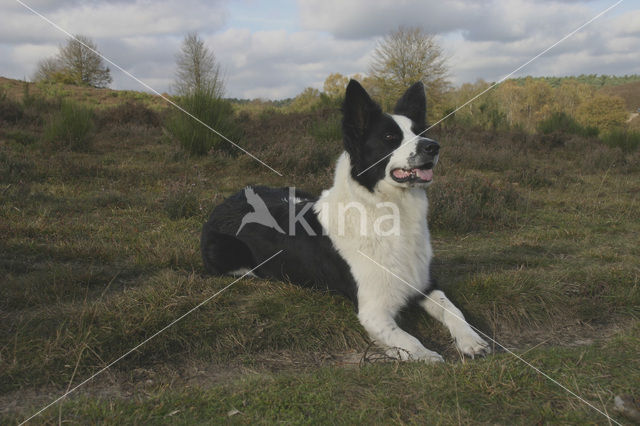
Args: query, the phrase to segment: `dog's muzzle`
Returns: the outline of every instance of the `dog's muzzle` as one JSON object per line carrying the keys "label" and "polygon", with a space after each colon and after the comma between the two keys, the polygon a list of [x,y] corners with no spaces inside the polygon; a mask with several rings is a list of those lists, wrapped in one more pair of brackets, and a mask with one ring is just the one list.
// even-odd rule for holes
{"label": "dog's muzzle", "polygon": [[437,161],[440,146],[436,141],[426,138],[420,138],[416,143],[416,150],[408,159],[408,168],[396,168],[391,171],[391,178],[395,181],[400,183],[421,184],[427,184],[431,182],[433,178],[433,169]]}

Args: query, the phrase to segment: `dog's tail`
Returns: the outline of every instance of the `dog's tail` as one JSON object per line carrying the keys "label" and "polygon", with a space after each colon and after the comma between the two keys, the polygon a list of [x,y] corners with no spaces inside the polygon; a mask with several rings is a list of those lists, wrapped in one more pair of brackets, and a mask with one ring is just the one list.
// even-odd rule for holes
{"label": "dog's tail", "polygon": [[256,265],[254,258],[250,250],[246,244],[235,237],[227,234],[221,233],[213,229],[208,223],[204,225],[201,240],[201,251],[205,269],[209,274],[218,275],[222,275],[245,269],[253,269]]}

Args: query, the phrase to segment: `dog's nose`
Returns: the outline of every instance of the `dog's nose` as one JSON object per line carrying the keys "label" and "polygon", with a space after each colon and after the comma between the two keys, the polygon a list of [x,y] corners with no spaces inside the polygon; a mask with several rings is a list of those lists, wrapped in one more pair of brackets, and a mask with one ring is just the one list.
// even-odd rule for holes
{"label": "dog's nose", "polygon": [[440,145],[436,141],[426,138],[421,138],[417,144],[417,149],[418,153],[423,153],[431,156],[435,156],[439,153]]}

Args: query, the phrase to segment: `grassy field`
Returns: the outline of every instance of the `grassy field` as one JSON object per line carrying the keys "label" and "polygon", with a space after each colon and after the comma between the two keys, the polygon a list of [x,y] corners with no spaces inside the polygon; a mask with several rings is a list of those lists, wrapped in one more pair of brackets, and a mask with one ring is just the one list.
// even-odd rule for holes
{"label": "grassy field", "polygon": [[[340,149],[337,110],[328,109],[304,114],[270,112],[240,119],[243,135],[237,142],[284,175],[280,177],[245,155],[213,154],[195,159],[184,154],[161,127],[166,111],[158,114],[141,102],[121,112],[118,103],[95,111],[90,147],[79,151],[62,150],[46,141],[47,116],[27,111],[18,117],[0,116],[0,423],[11,424],[23,421],[236,279],[205,276],[199,254],[199,232],[211,209],[226,196],[248,184],[294,186],[317,193],[331,184],[333,164]],[[640,396],[640,152],[608,147],[599,140],[561,134],[543,136],[456,128],[433,134],[443,145],[434,185],[428,189],[437,280],[474,325],[616,421],[628,422],[612,409],[615,395]],[[289,285],[246,277],[33,419],[32,423],[273,423],[415,423],[456,424],[609,423],[605,416],[499,348],[487,359],[461,360],[445,330],[424,313],[409,309],[401,319],[402,326],[446,358],[444,365],[380,362],[346,299]]]}

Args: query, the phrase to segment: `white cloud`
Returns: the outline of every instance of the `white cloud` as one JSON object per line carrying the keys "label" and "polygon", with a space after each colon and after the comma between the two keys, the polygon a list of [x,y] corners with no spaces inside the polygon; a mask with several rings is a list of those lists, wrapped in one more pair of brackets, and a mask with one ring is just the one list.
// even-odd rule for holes
{"label": "white cloud", "polygon": [[250,97],[279,98],[296,96],[306,86],[321,88],[325,78],[332,72],[351,74],[365,70],[373,44],[373,40],[357,40],[345,41],[311,32],[288,33],[284,31],[261,31],[252,33],[247,30],[230,29],[222,33],[213,35],[207,39],[225,71],[229,95],[237,97]]}

